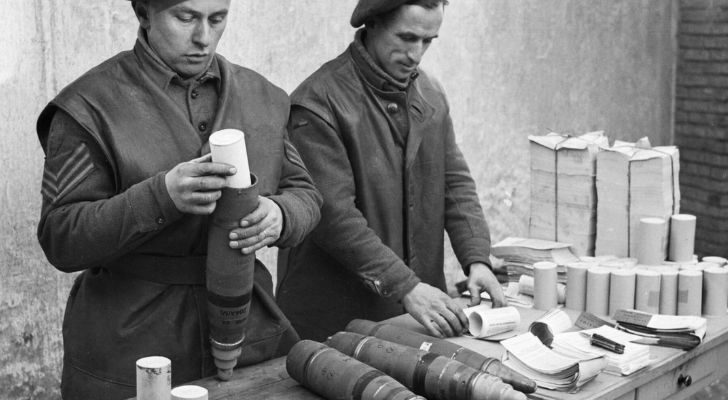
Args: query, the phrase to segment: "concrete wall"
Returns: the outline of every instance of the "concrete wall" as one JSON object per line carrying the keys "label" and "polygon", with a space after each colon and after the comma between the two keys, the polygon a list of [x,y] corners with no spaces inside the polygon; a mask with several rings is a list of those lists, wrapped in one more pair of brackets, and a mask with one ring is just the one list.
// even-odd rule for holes
{"label": "concrete wall", "polygon": [[[611,138],[634,139],[648,134],[656,145],[671,142],[674,47],[674,1],[654,0],[456,0],[448,7],[441,35],[426,57],[425,67],[440,79],[449,94],[453,116],[460,143],[479,186],[481,199],[496,241],[508,235],[526,235],[529,204],[527,135],[552,130],[577,133],[593,129],[605,129]],[[128,2],[121,0],[32,0],[4,0],[3,34],[0,38],[0,131],[0,320],[0,399],[57,399],[61,358],[61,322],[67,293],[74,276],[61,274],[48,265],[34,238],[38,217],[43,156],[34,133],[35,118],[46,102],[65,85],[91,67],[119,51],[132,47],[137,26]],[[289,92],[321,63],[341,52],[354,35],[347,22],[356,0],[233,0],[231,20],[219,51],[233,61],[256,69]],[[448,268],[456,278],[455,261],[449,256]],[[270,266],[275,255],[268,251],[264,256]]]}

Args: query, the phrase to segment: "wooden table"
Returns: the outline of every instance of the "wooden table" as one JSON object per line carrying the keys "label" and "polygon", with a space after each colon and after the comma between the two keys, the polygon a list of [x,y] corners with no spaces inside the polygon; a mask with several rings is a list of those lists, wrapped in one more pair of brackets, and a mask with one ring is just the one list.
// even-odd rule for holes
{"label": "wooden table", "polygon": [[[622,377],[603,373],[582,387],[578,393],[573,394],[539,389],[533,398],[552,399],[607,400],[684,399],[699,391],[712,382],[728,374],[728,317],[708,318],[708,327],[704,342],[692,351],[685,351],[663,347],[651,346],[650,351],[654,361],[650,367],[626,377]],[[212,377],[189,383],[208,388],[210,400],[285,400],[289,399],[304,400],[321,398],[302,387],[287,374],[285,367],[285,356],[253,366],[237,369],[231,381],[221,382]],[[463,337],[449,339],[486,355],[500,358],[504,350],[499,344]],[[522,320],[517,332],[525,332],[530,323],[542,315],[543,311],[520,308]],[[388,322],[425,333],[424,328],[408,315],[394,318]],[[578,316],[578,312],[566,309],[573,322]],[[689,377],[691,384],[686,383]]]}

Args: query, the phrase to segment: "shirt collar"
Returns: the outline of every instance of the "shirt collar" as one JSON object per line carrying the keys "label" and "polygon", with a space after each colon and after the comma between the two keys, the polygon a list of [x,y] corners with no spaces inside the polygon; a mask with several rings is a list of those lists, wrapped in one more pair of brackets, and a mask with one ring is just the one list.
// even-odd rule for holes
{"label": "shirt collar", "polygon": [[418,76],[418,72],[414,72],[407,82],[402,82],[395,79],[381,68],[376,63],[364,46],[364,38],[366,34],[366,29],[362,28],[356,32],[354,41],[351,46],[351,51],[353,59],[363,74],[368,82],[377,88],[386,91],[405,91],[409,86]]}
{"label": "shirt collar", "polygon": [[221,76],[217,57],[212,57],[209,67],[200,75],[186,80],[181,77],[166,64],[151,47],[147,40],[146,32],[140,27],[138,31],[137,41],[134,47],[134,52],[139,60],[143,69],[159,87],[166,91],[170,83],[174,82],[185,87],[195,80],[201,83],[209,79],[214,79],[219,91],[220,88]]}

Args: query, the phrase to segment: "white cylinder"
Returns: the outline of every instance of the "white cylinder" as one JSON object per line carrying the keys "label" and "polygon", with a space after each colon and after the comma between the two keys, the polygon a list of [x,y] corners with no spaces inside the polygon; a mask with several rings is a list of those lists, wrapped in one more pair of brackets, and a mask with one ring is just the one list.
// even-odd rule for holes
{"label": "white cylinder", "polygon": [[702,313],[702,271],[692,270],[680,270],[678,274],[678,304],[677,315],[687,315],[700,316]]}
{"label": "white cylinder", "polygon": [[194,385],[186,385],[182,386],[179,386],[171,390],[171,400],[208,400],[208,390],[202,387]]}
{"label": "white cylinder", "polygon": [[550,310],[558,305],[557,280],[557,265],[552,262],[542,261],[544,262],[538,262],[533,265],[534,275],[534,308],[542,310]]}
{"label": "white cylinder", "polygon": [[679,271],[675,270],[673,271],[665,271],[661,272],[660,301],[659,313],[666,315],[677,315],[678,273]]}
{"label": "white cylinder", "polygon": [[140,359],[136,361],[136,400],[170,400],[171,390],[171,362],[168,358],[159,356],[153,356]]}
{"label": "white cylinder", "polygon": [[710,316],[722,316],[726,315],[726,305],[728,301],[728,270],[720,267],[706,268],[703,272],[703,306],[702,310],[703,314]]}
{"label": "white cylinder", "polygon": [[520,322],[520,313],[514,306],[496,308],[492,308],[487,304],[481,304],[481,305],[464,309],[464,312],[468,318],[469,322],[469,330],[472,335],[477,338],[483,338],[510,331],[516,328]]}
{"label": "white cylinder", "polygon": [[633,309],[635,305],[635,288],[636,282],[634,269],[620,269],[611,271],[610,278],[609,303],[609,315],[614,315],[615,312],[620,309]]}
{"label": "white cylinder", "polygon": [[637,255],[638,263],[644,265],[661,265],[665,258],[663,243],[665,242],[665,219],[649,217],[647,218],[641,218],[638,229],[637,248]]}
{"label": "white cylinder", "polygon": [[660,273],[649,270],[638,270],[636,274],[635,309],[655,314],[659,313],[661,278]]}
{"label": "white cylinder", "polygon": [[566,295],[566,307],[573,310],[582,311],[585,309],[586,301],[586,293],[587,271],[590,264],[586,263],[571,263],[566,265],[567,274]]}
{"label": "white cylinder", "polygon": [[727,263],[728,265],[728,261],[726,258],[717,256],[704,256],[706,257],[702,257],[701,261],[706,262],[714,263],[721,267],[726,266]]}
{"label": "white cylinder", "polygon": [[669,261],[684,262],[691,261],[693,257],[696,225],[696,216],[687,214],[677,214],[671,216],[670,221]]}
{"label": "white cylinder", "polygon": [[[518,292],[532,297],[534,296],[534,277],[524,274],[519,277],[518,286]],[[565,285],[561,283],[557,283],[557,302],[562,305],[565,301],[566,295],[566,289]]]}
{"label": "white cylinder", "polygon": [[234,166],[237,170],[236,174],[231,176],[227,177],[227,183],[229,187],[237,189],[251,187],[251,182],[250,173],[244,133],[236,129],[224,129],[212,133],[209,139],[210,149],[213,162],[224,163]]}
{"label": "white cylinder", "polygon": [[587,272],[587,286],[586,311],[600,315],[607,315],[608,313],[610,282],[610,270],[600,267],[590,267]]}

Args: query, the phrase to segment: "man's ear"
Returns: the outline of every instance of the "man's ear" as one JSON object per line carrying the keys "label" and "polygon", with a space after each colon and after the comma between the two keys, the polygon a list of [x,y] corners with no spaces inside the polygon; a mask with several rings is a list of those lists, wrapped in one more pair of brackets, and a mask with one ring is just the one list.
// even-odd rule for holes
{"label": "man's ear", "polygon": [[132,1],[132,5],[133,9],[142,29],[148,30],[150,25],[149,16],[149,1],[143,0],[136,0]]}

